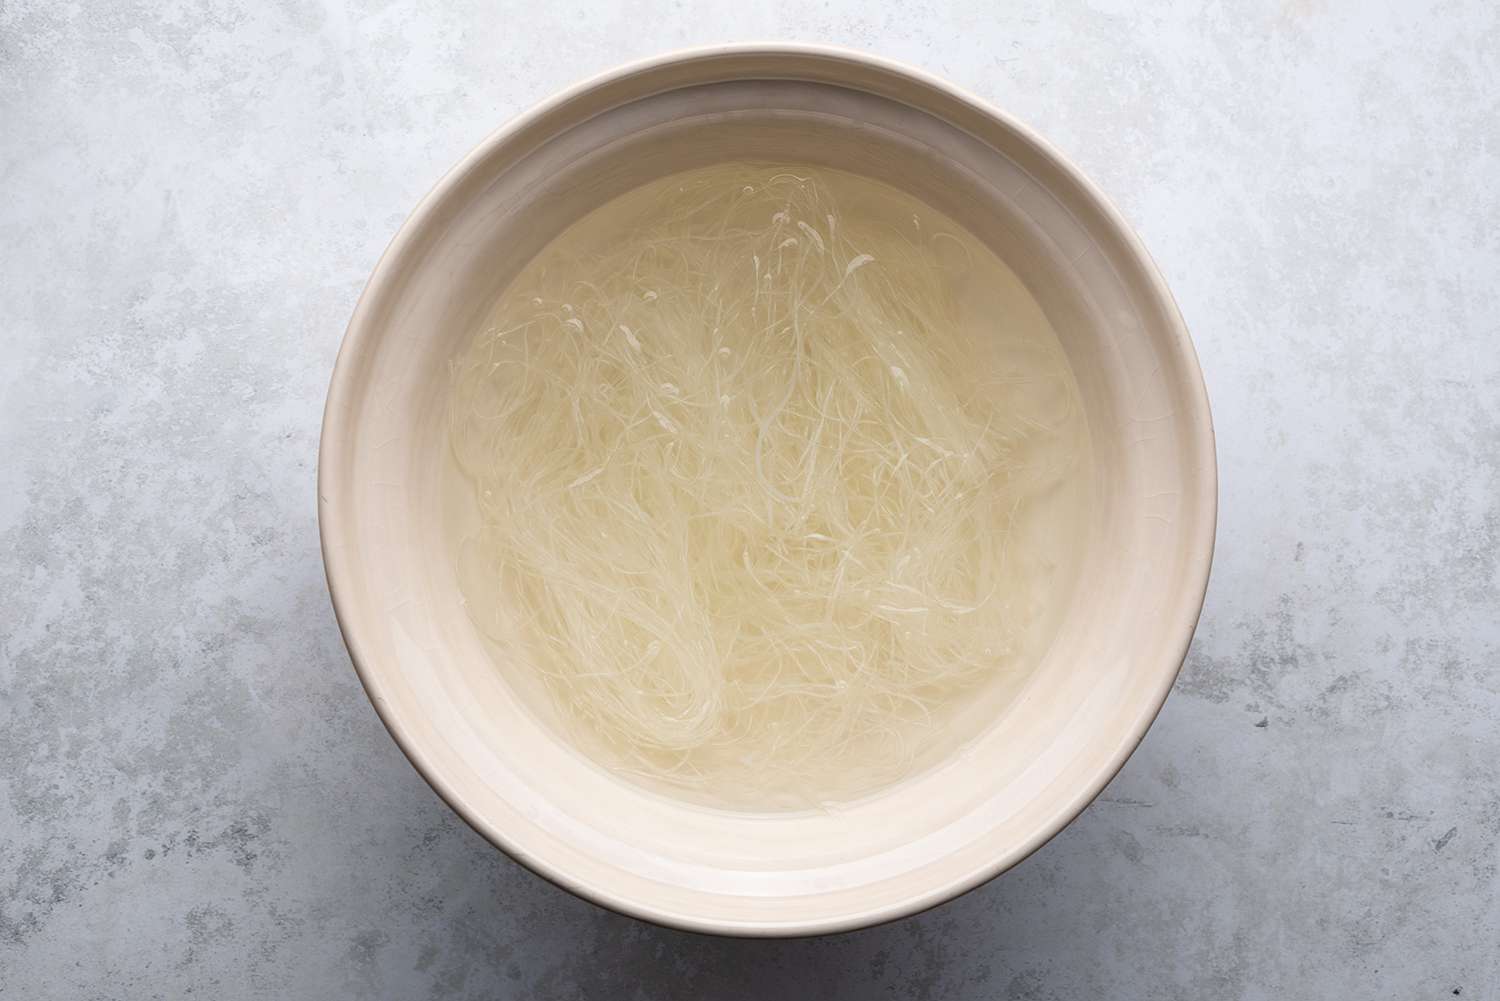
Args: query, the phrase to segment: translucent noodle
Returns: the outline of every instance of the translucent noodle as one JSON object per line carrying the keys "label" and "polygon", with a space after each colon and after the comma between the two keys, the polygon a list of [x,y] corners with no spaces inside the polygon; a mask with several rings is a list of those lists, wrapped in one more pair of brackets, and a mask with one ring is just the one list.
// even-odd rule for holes
{"label": "translucent noodle", "polygon": [[907,776],[942,732],[946,713],[994,677],[1023,669],[1019,642],[1041,602],[1033,562],[1012,552],[1012,532],[1079,461],[1075,389],[1056,343],[1009,339],[1002,360],[982,362],[954,291],[983,250],[963,231],[930,232],[841,205],[842,174],[737,164],[676,176],[583,221],[550,246],[509,286],[454,371],[451,447],[479,510],[479,529],[460,550],[460,578],[471,617],[505,652],[503,669],[539,674],[555,719],[584,750],[615,770],[721,802],[818,803]]}

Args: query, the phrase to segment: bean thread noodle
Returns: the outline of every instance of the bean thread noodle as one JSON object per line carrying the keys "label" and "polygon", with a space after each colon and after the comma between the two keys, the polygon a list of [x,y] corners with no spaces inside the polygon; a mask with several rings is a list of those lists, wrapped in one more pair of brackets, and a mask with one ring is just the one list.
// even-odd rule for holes
{"label": "bean thread noodle", "polygon": [[966,232],[906,213],[851,211],[878,186],[831,170],[728,164],[672,177],[583,220],[546,248],[502,294],[454,371],[449,440],[480,525],[458,550],[460,586],[472,621],[504,651],[496,663],[539,679],[555,719],[576,743],[611,768],[653,786],[717,802],[815,804],[870,790],[910,774],[943,739],[948,715],[992,679],[1025,671],[1025,638],[1051,593],[1045,560],[1014,540],[1083,463],[1085,445],[1073,379],[1055,339],[1004,335],[1007,316],[964,317],[965,296],[984,281],[984,248]]}

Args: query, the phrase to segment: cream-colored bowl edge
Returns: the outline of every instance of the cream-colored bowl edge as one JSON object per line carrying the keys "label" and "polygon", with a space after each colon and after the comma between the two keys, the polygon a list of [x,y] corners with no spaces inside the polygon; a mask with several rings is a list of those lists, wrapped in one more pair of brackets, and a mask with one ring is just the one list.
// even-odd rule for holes
{"label": "cream-colored bowl edge", "polygon": [[[1213,552],[1217,488],[1212,422],[1196,355],[1169,290],[1138,238],[1099,190],[1065,158],[1032,131],[992,106],[922,71],[868,55],[827,46],[745,44],[689,49],[636,62],[581,82],[522,115],[490,135],[437,183],[409,216],[378,263],[352,317],[334,369],[324,419],[319,458],[319,519],[326,573],[335,613],[357,672],[381,720],[416,768],[453,809],[481,834],[540,875],[585,898],[637,917],[690,930],[720,934],[786,936],[826,933],[871,925],[919,912],[981,884],[1030,855],[1081,812],[1121,768],[1158,714],[1184,660],[1202,607]],[[1188,545],[1192,561],[1185,576],[1193,590],[1182,594],[1170,617],[1154,627],[1168,638],[1176,657],[1161,666],[1161,677],[1106,764],[1023,843],[1007,846],[984,864],[944,884],[917,888],[905,900],[828,919],[746,923],[702,918],[581,880],[546,856],[520,850],[497,825],[470,806],[462,790],[453,787],[431,767],[424,750],[394,717],[382,681],[369,670],[370,652],[364,649],[358,620],[363,613],[346,599],[354,570],[349,552],[329,543],[338,535],[340,484],[334,481],[350,436],[348,399],[358,391],[350,359],[360,354],[374,300],[436,206],[489,152],[556,108],[580,96],[650,69],[757,56],[793,55],[876,68],[937,91],[1000,124],[1029,144],[1053,169],[1088,198],[1118,239],[1137,258],[1145,290],[1171,320],[1178,353],[1190,378],[1176,388],[1194,412],[1181,416],[1199,432],[1194,440],[1197,495],[1189,500],[1201,514]]]}

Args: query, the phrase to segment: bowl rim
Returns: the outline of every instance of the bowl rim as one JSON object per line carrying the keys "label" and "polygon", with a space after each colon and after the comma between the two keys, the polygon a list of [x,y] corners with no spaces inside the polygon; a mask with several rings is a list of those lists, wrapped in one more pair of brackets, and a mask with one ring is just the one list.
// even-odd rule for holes
{"label": "bowl rim", "polygon": [[[490,133],[437,181],[405,219],[382,254],[356,303],[335,361],[322,419],[317,472],[318,526],[326,579],[336,620],[355,671],[382,724],[415,769],[447,805],[474,830],[527,869],[576,896],[619,913],[680,930],[718,935],[777,938],[821,935],[874,926],[917,914],[969,892],[1026,859],[1076,818],[1123,768],[1160,712],[1180,672],[1203,609],[1214,551],[1218,512],[1218,477],[1214,428],[1201,367],[1179,308],[1153,258],[1117,208],[1075,164],[1028,126],[992,104],[930,73],[902,62],[836,45],[775,42],[747,42],[686,47],[631,61],[586,78],[523,111]],[[1026,839],[949,883],[924,888],[901,900],[831,917],[775,921],[710,918],[666,909],[591,883],[533,853],[522,851],[450,785],[395,717],[360,639],[351,626],[353,572],[345,554],[330,542],[341,533],[339,508],[328,501],[329,493],[339,494],[335,471],[342,466],[354,428],[348,403],[358,388],[353,376],[372,336],[371,304],[444,198],[480,161],[525,128],[586,93],[639,74],[678,64],[710,62],[727,57],[799,58],[853,65],[908,79],[1005,126],[1077,187],[1140,266],[1141,275],[1159,304],[1184,370],[1182,387],[1191,405],[1188,423],[1197,427],[1190,467],[1197,471],[1191,497],[1203,515],[1195,538],[1188,539],[1184,579],[1193,587],[1173,609],[1164,629],[1176,654],[1164,663],[1160,679],[1106,763]]]}

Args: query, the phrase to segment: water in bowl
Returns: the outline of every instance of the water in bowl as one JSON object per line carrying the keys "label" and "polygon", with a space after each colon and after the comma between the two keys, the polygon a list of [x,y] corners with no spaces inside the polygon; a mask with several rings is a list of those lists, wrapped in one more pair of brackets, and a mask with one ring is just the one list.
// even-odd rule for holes
{"label": "water in bowl", "polygon": [[868,795],[939,761],[1017,698],[1054,634],[1085,547],[1090,484],[1089,442],[1075,381],[1054,330],[1014,272],[955,221],[882,183],[822,167],[732,163],[668,177],[613,200],[576,222],[535,257],[492,304],[454,368],[449,442],[471,521],[454,553],[465,604],[507,680],[560,736],[601,766],[671,795],[735,809],[802,808]]}

